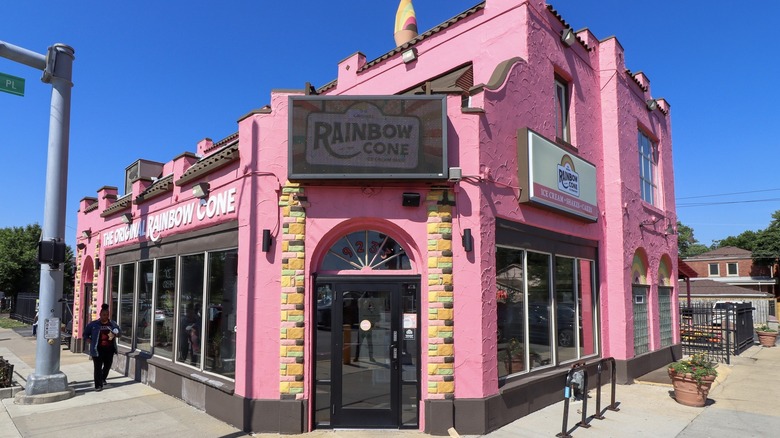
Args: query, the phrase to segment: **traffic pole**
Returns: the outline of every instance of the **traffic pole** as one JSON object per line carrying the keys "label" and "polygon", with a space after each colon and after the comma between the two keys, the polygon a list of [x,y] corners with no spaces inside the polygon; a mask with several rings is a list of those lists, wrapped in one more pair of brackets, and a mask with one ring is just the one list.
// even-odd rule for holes
{"label": "traffic pole", "polygon": [[[74,59],[74,49],[64,44],[56,44],[48,49],[47,62],[42,81],[52,83],[44,212],[41,242],[53,242],[58,246],[64,247],[69,139],[72,67]],[[68,385],[67,377],[60,369],[61,340],[60,335],[61,321],[57,302],[63,293],[64,263],[41,263],[40,280],[39,330],[37,331],[36,364],[34,373],[28,377],[26,391],[27,396],[43,394],[67,393],[74,391]]]}
{"label": "traffic pole", "polygon": [[39,312],[37,336],[35,370],[27,379],[25,392],[17,394],[17,402],[28,404],[56,401],[72,397],[75,391],[68,386],[67,376],[60,370],[61,339],[60,335],[61,321],[57,304],[63,293],[67,179],[72,79],[72,68],[75,57],[73,48],[64,44],[56,44],[49,48],[46,56],[0,41],[0,56],[43,71],[42,82],[52,84],[44,208],[44,216],[39,253],[41,264],[39,298]]}

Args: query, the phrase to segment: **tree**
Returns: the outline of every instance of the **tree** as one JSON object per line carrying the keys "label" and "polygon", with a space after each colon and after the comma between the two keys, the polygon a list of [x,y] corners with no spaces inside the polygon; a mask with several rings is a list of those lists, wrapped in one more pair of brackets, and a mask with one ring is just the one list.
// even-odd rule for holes
{"label": "tree", "polygon": [[[14,296],[20,292],[39,292],[40,266],[38,262],[38,245],[42,232],[41,228],[37,223],[21,227],[0,228],[0,289],[10,296]],[[64,274],[64,294],[72,294],[74,279],[73,250],[67,245],[66,250],[66,261],[63,266]]]}
{"label": "tree", "polygon": [[30,292],[38,290],[40,274],[40,266],[37,260],[37,246],[41,236],[41,228],[37,223],[23,227],[12,227],[0,229],[0,290],[4,290],[6,294],[14,296],[19,292]]}
{"label": "tree", "polygon": [[780,257],[780,209],[772,214],[772,220],[767,228],[758,232],[752,252],[752,256],[755,264],[762,265],[767,265],[771,266],[774,262],[776,258]]}
{"label": "tree", "polygon": [[694,232],[692,228],[687,226],[683,224],[679,221],[677,221],[677,226],[678,252],[680,256],[684,258],[688,256],[689,249],[692,244],[696,243],[696,239],[694,237]]}
{"label": "tree", "polygon": [[747,230],[737,236],[729,236],[717,242],[716,248],[729,247],[735,247],[751,251],[754,250],[757,240],[761,232],[751,231],[753,230]]}
{"label": "tree", "polygon": [[709,251],[710,248],[700,243],[694,238],[694,229],[679,222],[677,222],[678,250],[679,256],[682,258],[690,257]]}

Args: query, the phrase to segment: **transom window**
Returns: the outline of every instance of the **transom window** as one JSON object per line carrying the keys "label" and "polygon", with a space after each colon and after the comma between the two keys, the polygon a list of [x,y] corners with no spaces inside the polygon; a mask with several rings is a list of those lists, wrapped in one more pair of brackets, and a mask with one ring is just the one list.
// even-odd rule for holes
{"label": "transom window", "polygon": [[639,150],[640,172],[640,190],[642,199],[646,202],[652,205],[656,205],[656,191],[657,187],[655,181],[655,176],[657,172],[656,145],[640,130],[638,136]]}
{"label": "transom window", "polygon": [[410,261],[404,249],[392,238],[382,233],[372,230],[361,230],[344,236],[335,243],[329,250],[323,262],[322,270],[327,271],[354,270],[407,270],[411,269]]}

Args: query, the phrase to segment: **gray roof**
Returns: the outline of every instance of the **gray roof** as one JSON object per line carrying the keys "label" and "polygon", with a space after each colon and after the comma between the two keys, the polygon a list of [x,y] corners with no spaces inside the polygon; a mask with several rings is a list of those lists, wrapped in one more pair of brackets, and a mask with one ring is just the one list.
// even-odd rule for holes
{"label": "gray roof", "polygon": [[[690,282],[691,286],[691,295],[733,296],[743,296],[747,295],[756,296],[764,296],[771,297],[773,294],[760,292],[752,289],[732,285],[727,283],[704,279],[699,280],[694,280]],[[679,290],[680,297],[686,295],[686,286],[681,283]]]}

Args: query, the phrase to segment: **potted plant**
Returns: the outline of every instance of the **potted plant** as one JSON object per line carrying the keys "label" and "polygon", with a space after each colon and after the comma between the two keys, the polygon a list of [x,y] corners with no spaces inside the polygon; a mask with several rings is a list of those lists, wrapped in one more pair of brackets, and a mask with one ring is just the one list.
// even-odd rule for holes
{"label": "potted plant", "polygon": [[757,333],[760,344],[765,347],[774,347],[775,345],[778,334],[778,331],[769,327],[768,325],[764,324],[756,328],[756,333]]}
{"label": "potted plant", "polygon": [[[522,340],[515,338],[511,338],[506,345],[506,349],[500,353],[499,357],[504,363],[508,374],[509,374],[525,371],[525,346]],[[535,351],[531,350],[529,354],[531,362],[539,361],[539,355]]]}
{"label": "potted plant", "polygon": [[696,407],[702,407],[705,405],[708,393],[717,375],[716,364],[710,361],[705,353],[696,353],[686,359],[682,359],[671,364],[668,370],[669,375],[672,380],[674,391],[676,401],[681,404]]}

